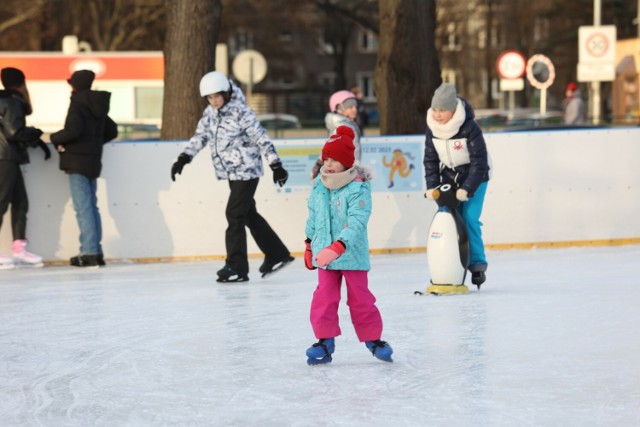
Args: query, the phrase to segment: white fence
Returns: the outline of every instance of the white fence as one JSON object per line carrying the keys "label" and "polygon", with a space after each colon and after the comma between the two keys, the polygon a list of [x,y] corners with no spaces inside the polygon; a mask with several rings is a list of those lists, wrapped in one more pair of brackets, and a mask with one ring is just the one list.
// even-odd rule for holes
{"label": "white fence", "polygon": [[[640,128],[494,133],[485,134],[493,165],[493,174],[488,189],[483,216],[485,245],[496,248],[553,245],[640,243],[640,174],[638,164],[640,157]],[[98,183],[98,199],[103,221],[103,244],[106,258],[142,260],[224,257],[225,207],[228,194],[227,181],[216,181],[207,149],[203,150],[173,183],[170,178],[170,167],[186,142],[145,141],[109,143],[105,146],[103,174]],[[424,250],[428,227],[435,210],[435,203],[424,199],[421,151],[423,135],[400,137],[365,137],[363,161],[377,171],[373,194],[374,208],[369,227],[370,245],[373,251]],[[78,252],[78,231],[70,199],[66,175],[58,169],[56,153],[45,163],[41,150],[31,149],[31,164],[23,167],[30,203],[27,233],[31,249],[49,261],[64,261]],[[268,169],[258,188],[256,198],[258,209],[294,253],[302,251],[307,210],[308,172],[324,140],[320,139],[275,140],[276,146],[292,176],[285,192],[274,186]],[[10,218],[7,212],[0,233],[0,252],[7,254],[10,250],[11,235]],[[414,169],[404,168],[405,176],[391,173],[392,157],[399,153]],[[249,235],[249,252],[260,253]]]}

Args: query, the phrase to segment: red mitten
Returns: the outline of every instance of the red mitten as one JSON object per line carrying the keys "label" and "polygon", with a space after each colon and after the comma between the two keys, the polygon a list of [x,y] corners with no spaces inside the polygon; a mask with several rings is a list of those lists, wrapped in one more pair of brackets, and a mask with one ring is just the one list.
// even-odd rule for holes
{"label": "red mitten", "polygon": [[322,267],[326,266],[336,259],[345,252],[346,248],[343,242],[338,240],[332,244],[321,250],[316,257],[316,261],[318,266]]}
{"label": "red mitten", "polygon": [[313,270],[317,268],[313,265],[313,260],[312,258],[313,256],[310,244],[310,240],[306,238],[305,243],[305,248],[304,259],[305,267],[310,270]]}

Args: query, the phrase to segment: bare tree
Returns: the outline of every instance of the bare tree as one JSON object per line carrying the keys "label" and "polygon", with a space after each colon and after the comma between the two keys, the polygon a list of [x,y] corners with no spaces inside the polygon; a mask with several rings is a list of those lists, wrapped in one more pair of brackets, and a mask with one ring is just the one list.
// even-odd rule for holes
{"label": "bare tree", "polygon": [[47,0],[39,0],[26,3],[25,2],[11,1],[5,0],[6,4],[3,0],[3,9],[5,9],[2,14],[8,13],[7,16],[3,16],[0,25],[0,33],[1,33],[11,28],[33,19],[39,15],[43,6]]}
{"label": "bare tree", "polygon": [[379,0],[380,36],[375,81],[380,117],[380,134],[400,134],[423,133],[425,126],[425,115],[433,93],[442,80],[438,56],[435,46],[435,0]]}
{"label": "bare tree", "polygon": [[166,0],[167,31],[164,49],[165,65],[165,79],[161,139],[185,139],[192,135],[197,119],[201,116],[205,103],[199,95],[199,82],[202,76],[215,68],[215,48],[219,31],[222,11],[221,0]]}
{"label": "bare tree", "polygon": [[[148,29],[163,17],[164,11],[162,0],[84,0],[83,2],[87,9],[85,13],[92,23],[88,29],[91,39],[97,50],[107,51],[127,49],[142,37],[151,35]],[[87,16],[83,16],[79,19],[86,21]]]}

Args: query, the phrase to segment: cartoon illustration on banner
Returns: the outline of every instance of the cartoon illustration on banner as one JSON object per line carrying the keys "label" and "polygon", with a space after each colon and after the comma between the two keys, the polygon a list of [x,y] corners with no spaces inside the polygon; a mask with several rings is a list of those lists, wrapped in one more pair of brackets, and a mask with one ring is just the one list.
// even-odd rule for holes
{"label": "cartoon illustration on banner", "polygon": [[[422,191],[422,144],[415,142],[378,142],[374,140],[368,140],[362,147],[362,161],[363,165],[373,170],[375,178],[371,182],[373,192],[395,192]],[[275,187],[277,193],[308,192],[311,184],[310,172],[323,147],[319,139],[319,144],[291,145],[278,145],[278,151],[284,167],[290,173],[286,186],[282,188]]]}

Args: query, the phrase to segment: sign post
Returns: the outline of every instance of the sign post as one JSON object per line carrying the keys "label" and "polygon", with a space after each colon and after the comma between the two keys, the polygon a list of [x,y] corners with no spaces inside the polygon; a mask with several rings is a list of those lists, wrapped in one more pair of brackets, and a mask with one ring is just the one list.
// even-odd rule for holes
{"label": "sign post", "polygon": [[540,114],[546,114],[546,99],[547,89],[553,84],[555,77],[555,67],[549,58],[540,54],[532,56],[527,62],[526,70],[527,78],[531,85],[541,91],[540,98]]}
{"label": "sign post", "polygon": [[509,91],[509,110],[512,115],[515,109],[515,100],[514,91],[520,90],[524,90],[524,81],[522,77],[524,76],[526,67],[526,58],[519,52],[514,50],[510,50],[502,53],[497,60],[496,66],[498,74],[501,78],[500,83],[500,91]]}

